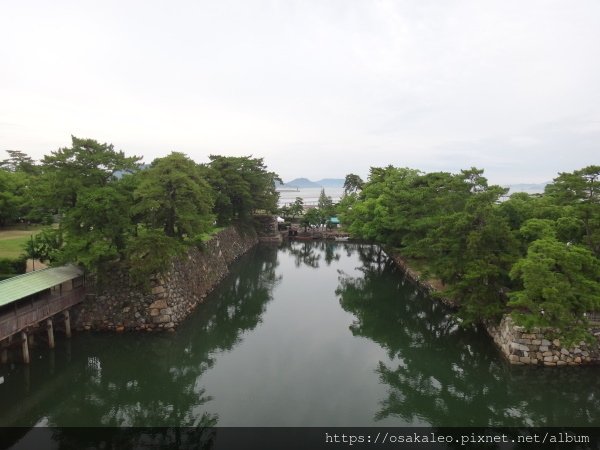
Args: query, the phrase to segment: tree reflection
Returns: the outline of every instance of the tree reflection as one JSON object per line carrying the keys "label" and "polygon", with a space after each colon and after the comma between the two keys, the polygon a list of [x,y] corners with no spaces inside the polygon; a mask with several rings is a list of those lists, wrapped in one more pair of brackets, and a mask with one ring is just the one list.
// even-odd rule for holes
{"label": "tree reflection", "polygon": [[341,254],[336,250],[339,250],[340,246],[334,242],[328,241],[320,241],[318,244],[318,248],[324,255],[324,260],[329,267],[334,261],[336,262],[340,260]]}
{"label": "tree reflection", "polygon": [[[165,334],[111,336],[107,335],[81,336],[77,339],[92,341],[95,354],[89,354],[87,348],[81,348],[81,353],[74,361],[78,369],[70,370],[69,389],[62,389],[60,401],[52,395],[35,409],[45,411],[48,426],[160,427],[190,427],[179,432],[199,432],[207,427],[218,425],[218,416],[210,411],[211,398],[202,385],[202,374],[215,364],[215,353],[232,349],[242,338],[242,334],[258,325],[279,279],[275,272],[277,265],[277,247],[259,247],[236,264],[234,271],[236,276],[225,280],[196,312],[174,333]],[[76,438],[70,430],[60,428],[55,431],[67,440]],[[188,439],[182,434],[178,436],[176,430],[168,437],[175,440]],[[39,418],[32,415],[30,419],[24,418],[32,426]],[[161,439],[166,437],[162,431],[156,435]],[[121,433],[119,438],[127,438]]]}
{"label": "tree reflection", "polygon": [[574,370],[546,370],[529,367],[509,367],[483,331],[460,328],[445,306],[422,295],[378,248],[365,246],[358,249],[361,262],[361,276],[355,277],[340,272],[337,294],[343,309],[355,315],[356,319],[350,327],[352,335],[367,337],[385,348],[390,361],[380,361],[375,370],[383,384],[387,385],[388,397],[379,403],[381,408],[375,415],[375,420],[400,419],[403,424],[427,424],[435,426],[523,426],[598,425],[600,421],[595,412],[600,406],[600,380],[585,369],[576,368],[579,380],[582,374],[589,385],[584,389],[573,381]]}
{"label": "tree reflection", "polygon": [[321,254],[317,254],[314,242],[310,241],[294,241],[280,247],[281,252],[286,252],[292,255],[295,259],[295,266],[300,267],[303,265],[313,268],[319,268],[319,261],[321,257]]}
{"label": "tree reflection", "polygon": [[279,247],[281,252],[288,253],[294,257],[295,266],[300,267],[303,265],[313,268],[318,268],[322,257],[328,267],[334,262],[340,261],[341,256],[340,249],[344,248],[357,247],[338,243],[334,241],[320,241],[290,241]]}

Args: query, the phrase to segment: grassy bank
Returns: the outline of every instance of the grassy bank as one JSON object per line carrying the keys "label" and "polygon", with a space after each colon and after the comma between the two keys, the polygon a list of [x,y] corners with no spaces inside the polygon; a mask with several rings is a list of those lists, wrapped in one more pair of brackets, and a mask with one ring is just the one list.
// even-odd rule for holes
{"label": "grassy bank", "polygon": [[30,239],[31,235],[34,235],[41,230],[42,226],[24,226],[22,227],[16,227],[0,229],[0,258],[8,258],[12,259],[17,258],[24,253],[23,247],[28,240]]}

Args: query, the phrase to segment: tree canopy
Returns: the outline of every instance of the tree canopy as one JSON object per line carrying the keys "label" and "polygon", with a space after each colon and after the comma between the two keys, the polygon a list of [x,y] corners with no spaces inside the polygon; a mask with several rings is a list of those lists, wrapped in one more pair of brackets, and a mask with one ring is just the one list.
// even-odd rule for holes
{"label": "tree canopy", "polygon": [[22,172],[30,174],[36,173],[37,166],[35,165],[35,161],[25,153],[21,151],[17,150],[6,150],[6,153],[10,156],[0,162],[0,169],[7,170],[13,172]]}
{"label": "tree canopy", "polygon": [[165,157],[154,160],[150,168],[139,173],[139,182],[133,194],[136,203],[134,209],[139,216],[139,220],[148,227],[162,229],[168,237],[193,237],[206,231],[211,227],[213,220],[212,212],[213,202],[213,192],[207,181],[203,177],[199,166],[185,155],[175,152]]}
{"label": "tree canopy", "polygon": [[27,244],[25,251],[30,257],[36,257],[55,263],[74,262],[97,274],[105,273],[113,265],[127,266],[137,280],[147,280],[151,274],[162,271],[172,256],[181,252],[186,246],[200,244],[203,235],[213,229],[216,217],[221,224],[249,220],[253,212],[260,210],[271,212],[276,209],[278,197],[274,184],[279,177],[267,169],[261,158],[210,155],[209,164],[198,164],[182,153],[174,152],[164,157],[155,159],[150,165],[142,166],[140,157],[127,155],[110,144],[72,136],[71,145],[48,153],[38,164],[21,151],[8,151],[8,158],[0,162],[0,226],[23,220],[51,223],[56,220],[55,228],[49,228]]}
{"label": "tree canopy", "polygon": [[40,182],[40,200],[60,211],[75,206],[77,202],[78,195],[83,194],[86,189],[93,189],[105,186],[110,182],[115,180],[117,172],[133,172],[139,169],[140,157],[126,157],[123,151],[116,151],[112,144],[100,143],[92,139],[82,139],[72,136],[72,146],[61,148],[44,157],[42,161],[42,176]]}
{"label": "tree canopy", "polygon": [[[495,319],[512,310],[517,322],[530,326],[542,324],[560,329],[572,338],[586,333],[584,312],[599,310],[598,287],[600,280],[600,166],[591,166],[569,173],[562,173],[547,187],[544,195],[513,194],[506,200],[507,190],[499,186],[488,185],[481,169],[473,168],[454,174],[443,172],[423,173],[417,170],[388,166],[384,168],[371,168],[369,178],[354,196],[341,202],[344,207],[340,214],[353,235],[390,246],[409,258],[425,261],[426,275],[439,279],[446,286],[444,294],[455,299],[461,306],[459,314],[468,322]],[[540,307],[546,312],[540,317]]]}
{"label": "tree canopy", "polygon": [[206,167],[206,178],[216,194],[214,210],[217,216],[217,220],[220,225],[230,224],[233,220],[246,219],[256,210],[262,210],[273,214],[277,209],[278,194],[275,189],[276,181],[282,181],[274,172],[269,172],[265,166],[262,158],[221,156],[210,155],[210,162]]}

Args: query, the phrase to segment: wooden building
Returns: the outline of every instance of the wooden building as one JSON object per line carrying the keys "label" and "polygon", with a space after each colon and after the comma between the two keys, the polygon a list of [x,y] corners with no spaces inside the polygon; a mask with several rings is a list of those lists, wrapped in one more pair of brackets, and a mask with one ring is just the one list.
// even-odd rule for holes
{"label": "wooden building", "polygon": [[74,266],[53,267],[21,275],[0,281],[0,362],[7,362],[8,347],[17,344],[21,345],[24,363],[29,363],[29,351],[28,332],[38,329],[40,324],[46,327],[49,347],[54,348],[53,318],[60,314],[63,318],[66,335],[71,337],[69,308],[83,300],[85,293],[85,281],[82,270]]}

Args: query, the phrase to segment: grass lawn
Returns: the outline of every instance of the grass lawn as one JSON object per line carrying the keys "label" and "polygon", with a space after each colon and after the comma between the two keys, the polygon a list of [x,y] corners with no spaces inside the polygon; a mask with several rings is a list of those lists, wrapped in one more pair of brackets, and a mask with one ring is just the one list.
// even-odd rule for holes
{"label": "grass lawn", "polygon": [[[16,258],[24,253],[22,248],[25,243],[29,240],[31,235],[34,235],[41,230],[43,226],[24,226],[20,227],[0,228],[0,258]],[[201,235],[201,240],[204,242],[210,240],[215,234],[224,229],[224,227],[215,227],[215,228]]]}
{"label": "grass lawn", "polygon": [[23,252],[22,246],[29,240],[31,235],[36,233],[43,227],[39,226],[33,226],[29,227],[23,226],[25,227],[13,227],[4,229],[0,229],[0,258],[18,258]]}

